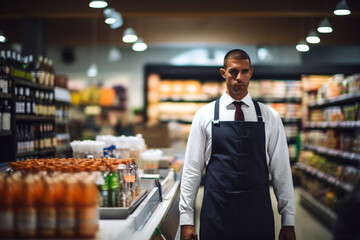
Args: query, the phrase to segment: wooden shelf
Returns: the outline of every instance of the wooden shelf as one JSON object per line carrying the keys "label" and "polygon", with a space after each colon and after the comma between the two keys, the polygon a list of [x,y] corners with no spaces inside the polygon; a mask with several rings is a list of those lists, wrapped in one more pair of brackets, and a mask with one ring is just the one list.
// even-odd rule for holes
{"label": "wooden shelf", "polygon": [[11,136],[12,134],[12,132],[10,131],[0,131],[0,136]]}
{"label": "wooden shelf", "polygon": [[0,93],[0,99],[11,99],[12,97],[13,96],[9,93]]}
{"label": "wooden shelf", "polygon": [[23,121],[55,121],[55,116],[42,116],[26,115],[17,115],[15,116],[16,120]]}
{"label": "wooden shelf", "polygon": [[46,86],[36,83],[34,83],[24,79],[18,78],[15,77],[14,80],[15,80],[15,84],[18,85],[26,86],[28,87],[40,89],[49,91],[53,91],[54,89],[54,87]]}

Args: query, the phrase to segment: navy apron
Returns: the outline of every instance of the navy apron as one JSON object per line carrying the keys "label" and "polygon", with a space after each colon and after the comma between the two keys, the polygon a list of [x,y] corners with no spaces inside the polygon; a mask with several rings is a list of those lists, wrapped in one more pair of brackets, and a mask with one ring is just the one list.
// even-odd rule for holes
{"label": "navy apron", "polygon": [[210,160],[206,170],[203,201],[200,219],[200,240],[221,239],[241,239],[248,240],[275,239],[274,224],[274,220],[269,190],[269,174],[266,160],[265,149],[265,128],[258,102],[253,100],[255,106],[258,122],[232,121],[219,121],[219,98],[215,104],[214,120],[212,126],[212,151]]}

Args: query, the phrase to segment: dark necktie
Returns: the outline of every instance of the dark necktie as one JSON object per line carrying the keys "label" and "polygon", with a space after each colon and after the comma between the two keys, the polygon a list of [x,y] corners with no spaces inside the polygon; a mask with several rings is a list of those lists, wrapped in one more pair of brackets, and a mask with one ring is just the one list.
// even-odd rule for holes
{"label": "dark necktie", "polygon": [[236,107],[235,116],[235,120],[238,121],[244,121],[244,116],[243,112],[241,108],[241,104],[242,106],[243,102],[235,102],[237,101],[233,102],[233,103]]}

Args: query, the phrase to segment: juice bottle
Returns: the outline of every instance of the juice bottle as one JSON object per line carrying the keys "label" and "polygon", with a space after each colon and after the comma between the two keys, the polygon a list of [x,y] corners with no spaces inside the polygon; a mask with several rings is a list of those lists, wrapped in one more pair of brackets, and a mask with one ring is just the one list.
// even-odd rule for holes
{"label": "juice bottle", "polygon": [[11,177],[5,178],[4,175],[0,175],[0,230],[0,238],[10,238],[14,236],[15,227],[14,224],[15,219],[14,196],[14,190],[13,181]]}
{"label": "juice bottle", "polygon": [[55,188],[53,179],[49,177],[45,177],[44,182],[44,188],[42,197],[40,202],[41,204],[38,209],[38,230],[39,236],[48,238],[52,238],[55,237],[56,233],[56,211],[55,207],[56,197]]}
{"label": "juice bottle", "polygon": [[97,199],[98,193],[93,177],[88,177],[78,180],[80,181],[79,186],[79,191],[80,195],[78,195],[77,214],[77,232],[79,237],[84,238],[94,238],[98,228],[98,216]]}
{"label": "juice bottle", "polygon": [[20,237],[36,237],[36,211],[35,207],[36,199],[36,192],[34,188],[34,177],[30,174],[25,176],[22,186],[22,192],[21,196],[20,203],[17,209],[17,216],[16,220],[17,234]]}
{"label": "juice bottle", "polygon": [[75,195],[77,190],[76,185],[76,179],[70,175],[65,176],[62,185],[62,194],[59,200],[58,205],[59,205],[58,210],[58,234],[60,237],[71,238],[75,236],[76,219],[75,210]]}

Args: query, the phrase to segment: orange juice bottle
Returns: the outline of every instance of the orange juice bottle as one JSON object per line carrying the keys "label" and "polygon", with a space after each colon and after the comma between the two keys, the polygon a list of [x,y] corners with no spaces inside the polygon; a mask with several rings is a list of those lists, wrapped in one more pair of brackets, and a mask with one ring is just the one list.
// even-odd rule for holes
{"label": "orange juice bottle", "polygon": [[21,198],[19,202],[20,203],[17,209],[17,215],[16,222],[17,232],[18,236],[23,237],[36,237],[36,208],[35,210],[36,193],[34,187],[34,177],[30,174],[25,176],[23,181]]}
{"label": "orange juice bottle", "polygon": [[97,201],[98,193],[93,177],[87,177],[80,180],[80,186],[79,190],[80,195],[78,195],[77,216],[77,232],[79,237],[84,238],[94,238],[98,228],[98,214]]}
{"label": "orange juice bottle", "polygon": [[12,184],[12,179],[11,177],[5,178],[4,175],[0,175],[0,230],[0,238],[10,238],[14,236],[15,227],[14,224],[15,219],[14,196],[14,187]]}
{"label": "orange juice bottle", "polygon": [[56,233],[56,214],[55,203],[56,199],[54,181],[53,179],[49,177],[45,177],[44,182],[44,188],[42,197],[40,202],[41,204],[38,209],[38,230],[39,236],[48,238],[52,238],[55,237]]}
{"label": "orange juice bottle", "polygon": [[76,219],[75,210],[75,204],[76,184],[76,180],[73,176],[69,175],[66,177],[64,177],[62,188],[62,195],[59,200],[58,215],[58,235],[61,237],[71,238],[75,236]]}

